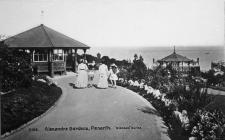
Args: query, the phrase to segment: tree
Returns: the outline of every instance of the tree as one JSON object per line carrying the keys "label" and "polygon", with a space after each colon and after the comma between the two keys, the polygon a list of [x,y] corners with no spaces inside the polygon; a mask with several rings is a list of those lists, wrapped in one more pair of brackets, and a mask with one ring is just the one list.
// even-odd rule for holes
{"label": "tree", "polygon": [[0,34],[0,41],[2,41],[7,38],[9,37],[9,36],[2,34]]}
{"label": "tree", "polygon": [[142,56],[140,54],[139,59],[139,60],[143,62],[144,60]]}
{"label": "tree", "polygon": [[88,62],[91,62],[96,61],[96,57],[92,56],[93,55],[86,54],[86,58]]}
{"label": "tree", "polygon": [[150,84],[153,88],[159,89],[163,87],[164,86],[169,85],[169,74],[168,69],[164,68],[160,65],[156,67],[155,67],[151,70],[152,69],[148,70],[148,75],[146,75],[146,79],[147,78],[151,77]]}
{"label": "tree", "polygon": [[110,63],[110,58],[108,56],[104,56],[103,55],[102,60],[104,60],[106,65],[109,66],[111,62]]}
{"label": "tree", "polygon": [[97,59],[101,59],[101,54],[99,53],[97,53]]}
{"label": "tree", "polygon": [[136,54],[134,54],[134,58],[133,62],[137,60],[138,59],[138,55]]}
{"label": "tree", "polygon": [[223,81],[224,76],[216,75],[218,76],[213,75],[215,74],[215,71],[213,70],[208,70],[210,71],[201,74],[203,78],[207,79],[207,85],[211,85],[216,86],[214,85],[218,84],[222,81]]}
{"label": "tree", "polygon": [[145,79],[146,71],[147,73],[147,68],[143,61],[143,59],[141,56],[140,58],[142,58],[142,59],[138,59],[137,53],[136,55],[135,53],[133,63],[130,68],[130,70],[127,70],[131,73],[131,77],[141,79]]}
{"label": "tree", "polygon": [[5,91],[12,90],[12,89],[20,87],[27,87],[31,85],[32,77],[33,74],[32,69],[30,62],[30,55],[23,51],[9,49],[3,42],[0,42],[0,69],[2,77],[1,76],[2,89],[0,90]]}

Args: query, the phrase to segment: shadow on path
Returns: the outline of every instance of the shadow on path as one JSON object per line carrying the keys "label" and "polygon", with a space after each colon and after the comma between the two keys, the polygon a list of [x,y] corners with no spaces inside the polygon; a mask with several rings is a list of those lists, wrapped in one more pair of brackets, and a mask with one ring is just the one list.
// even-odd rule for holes
{"label": "shadow on path", "polygon": [[[95,84],[88,84],[88,86],[86,87],[84,88],[90,88],[95,87],[93,88],[100,89],[106,89],[111,88],[116,89],[116,88],[109,85],[108,88],[101,88],[99,87]],[[70,86],[75,89],[85,89],[83,88],[80,88],[76,87],[74,83],[69,83],[69,87]]]}
{"label": "shadow on path", "polygon": [[141,111],[141,112],[155,115],[159,116],[159,113],[154,109],[147,106],[143,106],[145,107],[138,108],[136,109]]}
{"label": "shadow on path", "polygon": [[76,87],[74,83],[69,83],[69,85],[75,89],[76,89]]}

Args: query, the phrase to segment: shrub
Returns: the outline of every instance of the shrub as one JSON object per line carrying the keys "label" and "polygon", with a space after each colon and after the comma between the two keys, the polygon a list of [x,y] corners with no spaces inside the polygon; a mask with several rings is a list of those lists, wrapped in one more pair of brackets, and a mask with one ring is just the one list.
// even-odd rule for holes
{"label": "shrub", "polygon": [[7,132],[9,132],[30,121],[43,113],[47,110],[58,100],[62,93],[62,90],[58,87],[46,84],[46,83],[35,81],[33,81],[31,87],[27,88],[21,88],[14,91],[9,94],[6,94],[2,95],[1,100],[1,134],[3,134]]}
{"label": "shrub", "polygon": [[30,58],[29,54],[23,51],[9,49],[5,44],[1,43],[0,44],[0,60],[1,70],[2,78],[1,76],[2,89],[0,90],[4,91],[8,91],[11,90],[15,88],[22,87],[29,87],[31,84],[33,72],[32,73],[32,68],[30,62]]}

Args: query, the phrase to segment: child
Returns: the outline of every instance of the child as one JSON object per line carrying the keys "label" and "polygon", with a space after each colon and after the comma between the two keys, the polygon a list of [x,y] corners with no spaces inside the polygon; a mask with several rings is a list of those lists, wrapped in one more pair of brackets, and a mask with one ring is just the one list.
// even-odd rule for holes
{"label": "child", "polygon": [[89,74],[88,78],[89,76],[89,87],[92,87],[93,86],[94,72],[94,67],[92,67],[91,70],[90,69],[88,76]]}
{"label": "child", "polygon": [[113,63],[110,67],[110,71],[109,78],[112,84],[112,87],[116,88],[116,81],[118,80],[117,73],[119,72],[116,65]]}

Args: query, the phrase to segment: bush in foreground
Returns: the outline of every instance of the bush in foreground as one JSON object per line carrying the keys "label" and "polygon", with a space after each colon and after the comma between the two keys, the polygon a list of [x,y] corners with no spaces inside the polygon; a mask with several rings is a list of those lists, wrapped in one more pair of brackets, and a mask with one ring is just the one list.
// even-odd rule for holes
{"label": "bush in foreground", "polygon": [[151,86],[139,84],[136,80],[135,82],[128,80],[130,81],[124,82],[118,82],[118,84],[136,92],[142,96],[146,99],[155,107],[159,114],[163,119],[165,123],[168,127],[168,134],[172,140],[186,140],[190,139],[199,140],[203,140],[225,139],[225,121],[224,106],[225,96],[211,95],[204,94],[204,92],[200,92],[201,87],[194,88],[190,91],[183,92],[186,90],[183,88],[179,89],[179,94],[175,93],[177,92],[175,89],[174,93],[170,93],[170,97],[169,99],[167,96],[169,93],[165,94],[160,93],[159,90],[154,90]]}
{"label": "bush in foreground", "polygon": [[55,86],[56,85],[49,85],[45,83],[36,81],[34,81],[31,87],[27,88],[21,88],[11,93],[6,94],[1,96],[1,118],[2,116],[1,134],[3,134],[10,131],[15,129],[33,119],[38,116],[39,116],[47,110],[55,103],[62,93],[61,89],[60,88]]}
{"label": "bush in foreground", "polygon": [[22,51],[10,49],[4,43],[0,42],[0,75],[1,73],[0,81],[2,85],[1,86],[0,91],[6,92],[20,87],[27,87],[31,86],[32,79],[33,73],[32,68],[30,62],[30,55],[24,51]]}

